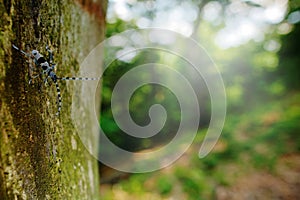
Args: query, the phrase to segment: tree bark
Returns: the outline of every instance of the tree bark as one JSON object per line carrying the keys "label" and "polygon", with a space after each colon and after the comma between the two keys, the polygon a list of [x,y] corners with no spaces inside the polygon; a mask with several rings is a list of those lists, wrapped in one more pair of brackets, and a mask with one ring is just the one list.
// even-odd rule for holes
{"label": "tree bark", "polygon": [[[76,75],[80,68],[80,64],[88,54],[104,37],[104,26],[106,6],[106,1],[76,0],[78,1],[62,0],[47,1],[43,0],[0,0],[1,29],[0,42],[0,122],[1,126],[0,143],[0,199],[99,199],[99,178],[97,162],[82,143],[82,139],[93,144],[92,148],[97,151],[97,140],[95,136],[98,124],[92,124],[90,112],[84,107],[78,115],[83,116],[82,122],[85,128],[83,133],[78,131],[72,121],[72,95],[77,86],[72,82],[59,81],[63,103],[60,117],[55,116],[57,109],[55,83],[39,90],[42,80],[35,80],[32,84],[28,85],[28,78],[29,69],[26,57],[12,48],[12,43],[26,51],[36,49],[46,56],[45,46],[48,45],[54,53],[54,63],[56,63],[56,73],[59,77]],[[100,96],[95,97],[92,93],[83,92],[77,94],[77,98],[82,99],[86,102],[96,97],[96,109],[100,104]],[[101,68],[98,57],[91,65],[90,72],[97,74]]]}

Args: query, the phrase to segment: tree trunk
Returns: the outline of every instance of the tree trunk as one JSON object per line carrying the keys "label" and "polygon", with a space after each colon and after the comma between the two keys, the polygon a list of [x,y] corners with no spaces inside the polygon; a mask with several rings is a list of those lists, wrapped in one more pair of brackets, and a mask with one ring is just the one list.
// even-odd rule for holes
{"label": "tree trunk", "polygon": [[[44,1],[40,0],[0,0],[1,29],[0,36],[0,122],[1,126],[0,145],[0,199],[99,199],[99,177],[97,165],[97,160],[93,158],[81,141],[90,142],[92,150],[97,151],[97,134],[98,124],[93,123],[91,112],[84,106],[80,109],[81,113],[72,113],[72,95],[75,91],[86,90],[76,95],[80,102],[96,102],[95,108],[99,108],[100,102],[100,96],[95,97],[93,93],[75,84],[71,81],[67,82],[59,81],[63,104],[60,116],[56,117],[57,107],[57,96],[55,83],[45,87],[40,79],[34,79],[33,84],[28,84],[29,74],[28,59],[18,51],[12,48],[12,43],[25,51],[36,49],[46,57],[47,53],[44,46],[48,45],[54,53],[54,63],[56,63],[56,74],[60,77],[77,75],[80,68],[80,64],[88,54],[104,37],[104,25],[106,6],[106,1],[79,0],[75,1],[63,0]],[[92,74],[97,74],[101,68],[98,57],[91,65],[88,71]],[[71,115],[82,116],[81,119],[85,130],[75,128]],[[40,90],[41,83],[43,86]]]}

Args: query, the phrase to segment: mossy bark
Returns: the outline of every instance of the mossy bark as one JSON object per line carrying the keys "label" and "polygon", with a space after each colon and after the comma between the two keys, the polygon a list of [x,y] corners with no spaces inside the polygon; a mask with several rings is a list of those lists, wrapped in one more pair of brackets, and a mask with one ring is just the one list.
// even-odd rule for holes
{"label": "mossy bark", "polygon": [[[71,76],[76,75],[83,60],[94,47],[104,39],[104,19],[106,7],[106,1],[83,1],[55,0],[51,1],[39,0],[0,0],[1,29],[0,38],[0,123],[1,127],[0,142],[0,199],[99,199],[99,178],[97,164],[97,160],[93,158],[82,143],[81,139],[95,143],[95,128],[96,124],[92,124],[87,116],[84,120],[86,133],[82,134],[85,138],[79,138],[78,132],[73,123],[71,116],[72,94],[76,86],[71,82],[66,83],[60,82],[63,105],[60,117],[55,116],[57,108],[56,103],[56,90],[53,84],[39,90],[42,80],[36,80],[29,86],[28,77],[29,70],[27,60],[22,54],[12,48],[12,43],[25,50],[30,49],[38,49],[42,54],[47,55],[45,48],[46,44],[53,50],[55,62],[57,66],[56,73],[60,76]],[[87,95],[86,92],[78,95],[86,101],[95,97],[93,94]],[[90,72],[97,71],[101,68],[101,64],[94,62],[91,67]],[[83,108],[81,113],[77,115],[89,116]],[[96,102],[100,105],[100,98],[96,97]]]}

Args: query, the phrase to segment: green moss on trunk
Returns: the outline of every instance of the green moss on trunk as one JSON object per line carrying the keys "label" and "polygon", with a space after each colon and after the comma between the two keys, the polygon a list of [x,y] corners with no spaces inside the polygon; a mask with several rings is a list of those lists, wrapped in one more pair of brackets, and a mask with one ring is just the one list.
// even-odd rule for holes
{"label": "green moss on trunk", "polygon": [[[1,126],[0,145],[0,199],[99,199],[98,190],[98,181],[97,161],[93,158],[82,144],[74,127],[70,113],[72,101],[72,93],[74,86],[72,82],[66,83],[61,83],[61,92],[63,99],[63,106],[61,115],[58,119],[55,115],[57,109],[56,102],[56,91],[54,85],[43,88],[41,93],[38,88],[41,80],[36,80],[32,85],[28,85],[28,64],[23,56],[18,52],[13,50],[10,45],[14,44],[26,50],[25,48],[36,49],[46,56],[45,46],[49,45],[54,52],[55,60],[57,65],[56,74],[64,76],[75,75],[79,68],[79,64],[92,49],[97,44],[104,38],[104,20],[106,3],[101,1],[91,4],[86,3],[90,1],[41,1],[22,0],[17,1],[1,0],[0,5],[1,20],[0,25],[1,30],[0,37],[0,122]],[[87,128],[86,140],[94,140],[93,135],[89,134],[95,125],[85,121],[91,129]],[[89,6],[95,6],[97,13],[89,12]],[[93,98],[93,94],[89,96],[79,98]]]}

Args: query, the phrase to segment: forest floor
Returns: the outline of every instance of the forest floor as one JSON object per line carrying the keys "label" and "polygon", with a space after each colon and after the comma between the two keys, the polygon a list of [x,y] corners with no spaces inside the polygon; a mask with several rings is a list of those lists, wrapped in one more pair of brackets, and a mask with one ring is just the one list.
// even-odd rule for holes
{"label": "forest floor", "polygon": [[[240,199],[249,200],[255,199],[262,200],[272,200],[276,199],[287,200],[295,200],[300,199],[300,195],[299,191],[300,185],[300,154],[289,154],[281,157],[276,165],[275,170],[273,173],[263,170],[257,170],[253,169],[249,172],[237,177],[231,177],[236,180],[229,186],[220,185],[215,187],[214,195],[208,199],[227,200],[242,200]],[[159,190],[155,189],[155,185],[161,176],[169,176],[176,171],[174,169],[184,163],[184,165],[188,165],[184,157],[182,157],[178,162],[175,167],[168,168],[160,171],[159,175],[155,175],[144,183],[140,182],[141,186],[149,188],[140,194],[135,192],[126,191],[126,186],[124,189],[124,185],[127,181],[126,179],[122,180],[123,184],[103,184],[100,186],[102,199],[128,199],[137,200],[141,198],[148,200],[152,199],[155,200],[163,199],[168,200],[182,200],[189,199],[188,195],[183,190],[180,184],[174,184],[172,191],[166,196],[160,194]],[[226,166],[232,169],[239,170],[239,166]],[[198,199],[207,199],[204,197],[200,197]],[[234,174],[231,170],[231,174]],[[198,198],[191,198],[196,199]]]}
{"label": "forest floor", "polygon": [[300,104],[299,100],[300,94],[294,93],[267,103],[269,105],[263,105],[239,115],[228,115],[222,135],[214,149],[207,157],[200,159],[197,154],[203,138],[203,131],[200,131],[191,147],[172,165],[156,172],[141,174],[131,174],[131,175],[113,172],[119,180],[113,184],[103,183],[100,187],[102,199],[107,200],[122,199],[139,200],[137,199],[154,200],[164,199],[167,200],[199,200],[203,199],[236,200],[244,199],[249,200],[257,199],[266,200],[270,199],[295,200],[300,199],[300,123]]}
{"label": "forest floor", "polygon": [[234,184],[229,187],[220,186],[216,188],[216,199],[221,200],[261,199],[268,200],[278,199],[287,200],[295,200],[300,199],[300,195],[299,191],[300,187],[300,154],[292,154],[290,155],[285,155],[280,158],[278,163],[275,167],[275,173],[271,173],[264,171],[255,171],[240,177],[238,179]]}

